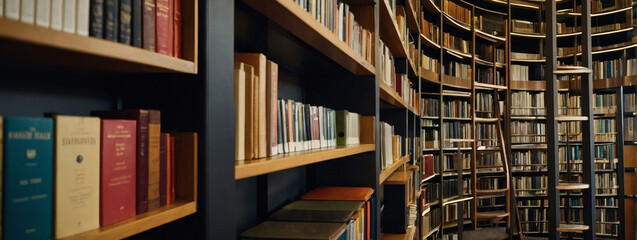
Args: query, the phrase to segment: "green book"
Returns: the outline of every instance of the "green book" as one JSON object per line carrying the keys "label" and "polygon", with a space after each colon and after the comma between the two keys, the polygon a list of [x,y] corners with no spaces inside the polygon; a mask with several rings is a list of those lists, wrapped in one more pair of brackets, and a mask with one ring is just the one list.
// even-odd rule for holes
{"label": "green book", "polygon": [[346,146],[347,144],[347,125],[348,111],[346,110],[336,110],[335,113],[336,136],[336,140],[337,146]]}
{"label": "green book", "polygon": [[288,239],[311,240],[337,240],[345,231],[346,224],[342,223],[307,222],[297,222],[275,221],[265,221],[249,229],[241,234],[241,239]]}
{"label": "green book", "polygon": [[332,201],[310,200],[300,200],[291,203],[283,207],[283,209],[300,210],[311,210],[334,211],[359,211],[363,207],[364,201]]}
{"label": "green book", "polygon": [[282,209],[272,214],[269,218],[270,220],[283,221],[313,222],[325,222],[346,223],[351,220],[354,214],[354,211],[328,210],[308,210],[286,209]]}

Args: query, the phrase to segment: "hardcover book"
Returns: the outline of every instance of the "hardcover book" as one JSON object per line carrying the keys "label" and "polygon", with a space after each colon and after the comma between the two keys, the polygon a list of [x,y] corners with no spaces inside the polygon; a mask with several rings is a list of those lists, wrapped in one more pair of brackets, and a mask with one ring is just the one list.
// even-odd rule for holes
{"label": "hardcover book", "polygon": [[77,0],[76,5],[77,3],[76,16],[76,33],[79,35],[84,36],[88,36],[89,34],[90,18],[90,0]]}
{"label": "hardcover book", "polygon": [[244,239],[303,239],[326,240],[337,240],[345,231],[346,224],[342,223],[308,222],[294,222],[272,221],[266,221],[242,233],[241,236]]}
{"label": "hardcover book", "polygon": [[132,45],[136,47],[141,48],[143,47],[143,34],[142,29],[143,29],[142,25],[143,25],[142,21],[143,17],[142,5],[143,0],[132,0],[132,13],[131,17]]}
{"label": "hardcover book", "polygon": [[256,143],[256,154],[255,158],[263,158],[267,156],[268,149],[267,140],[267,129],[266,100],[267,60],[264,54],[258,53],[235,53],[234,60],[250,65],[254,68],[254,72],[256,84],[255,95],[255,109],[256,117],[253,122],[256,127],[255,129],[257,134]]}
{"label": "hardcover book", "polygon": [[99,227],[100,175],[100,119],[96,117],[83,117],[55,115],[55,183],[55,238],[61,238],[66,237],[97,228]]}
{"label": "hardcover book", "polygon": [[160,119],[160,111],[156,110],[149,110],[148,135],[148,210],[150,211],[160,207],[160,143],[161,128]]}
{"label": "hardcover book", "polygon": [[77,4],[77,0],[63,0],[63,8],[62,29],[63,31],[68,33],[75,34],[76,32],[76,24]]}
{"label": "hardcover book", "polygon": [[148,130],[148,125],[149,115],[148,110],[138,109],[129,109],[127,110],[105,111],[95,111],[91,112],[91,115],[97,116],[108,119],[120,119],[137,120],[136,138],[136,181],[135,179],[136,187],[136,194],[135,198],[136,204],[136,214],[146,213],[148,209]]}
{"label": "hardcover book", "polygon": [[119,34],[118,32],[119,14],[120,9],[119,8],[119,0],[105,0],[105,5],[104,12],[105,16],[104,33],[105,36],[104,39],[117,42]]}
{"label": "hardcover book", "polygon": [[104,38],[104,0],[91,0],[90,5],[90,36],[98,38]]}
{"label": "hardcover book", "polygon": [[143,48],[152,51],[156,51],[155,34],[155,15],[156,17],[155,8],[155,0],[143,0],[142,12],[143,16],[142,23],[143,34],[142,35],[143,44]]}
{"label": "hardcover book", "polygon": [[136,154],[137,124],[135,120],[101,120],[101,160],[100,205],[100,225],[104,227],[135,215],[135,186],[136,172],[135,168]]}
{"label": "hardcover book", "polygon": [[173,33],[174,37],[173,38],[173,50],[174,52],[173,56],[177,58],[181,58],[182,54],[181,51],[182,29],[182,25],[181,27],[182,22],[181,9],[181,0],[173,0],[173,17],[174,15],[173,22]]}
{"label": "hardcover book", "polygon": [[63,0],[51,0],[51,21],[50,25],[51,29],[60,31],[62,30],[63,16]]}
{"label": "hardcover book", "polygon": [[169,152],[168,151],[168,146],[170,139],[170,135],[167,133],[161,133],[160,138],[160,179],[159,184],[160,206],[165,206],[167,203],[167,186],[168,168],[167,164],[169,163],[168,156]]}
{"label": "hardcover book", "polygon": [[346,110],[337,110],[335,113],[336,123],[335,121],[336,132],[336,136],[337,146],[345,146],[347,145],[348,121],[348,111]]}
{"label": "hardcover book", "polygon": [[3,166],[4,174],[3,179],[2,218],[3,238],[7,240],[18,239],[48,239],[52,238],[53,201],[52,197],[53,187],[53,121],[49,118],[5,118],[2,136],[4,140]]}
{"label": "hardcover book", "polygon": [[34,24],[35,22],[35,0],[20,0],[20,21],[26,23],[30,24]]}
{"label": "hardcover book", "polygon": [[132,0],[120,0],[119,13],[119,19],[118,17],[119,23],[117,24],[118,28],[118,39],[121,44],[131,45],[131,39],[132,33],[131,29],[132,13]]}
{"label": "hardcover book", "polygon": [[20,14],[20,1],[18,0],[5,0],[4,11],[4,16],[8,18],[14,20],[19,20]]}
{"label": "hardcover book", "polygon": [[173,52],[173,45],[172,41],[173,37],[172,30],[172,19],[171,8],[172,10],[171,0],[155,0],[156,15],[155,20],[156,46],[157,52],[165,55],[172,56]]}
{"label": "hardcover book", "polygon": [[[49,28],[50,24],[51,16],[51,0],[37,0],[36,3],[36,8],[35,13],[36,19],[35,21],[37,25],[42,27]],[[1,5],[1,0],[0,3]]]}
{"label": "hardcover book", "polygon": [[278,88],[278,65],[270,60],[267,60],[266,68],[267,70],[266,75],[266,114],[268,130],[267,135],[267,146],[268,156],[273,156],[278,154],[278,147],[277,120],[278,108],[277,110]]}
{"label": "hardcover book", "polygon": [[235,160],[242,160],[246,159],[246,117],[246,73],[245,64],[240,62],[235,62],[234,71],[234,90],[235,112]]}

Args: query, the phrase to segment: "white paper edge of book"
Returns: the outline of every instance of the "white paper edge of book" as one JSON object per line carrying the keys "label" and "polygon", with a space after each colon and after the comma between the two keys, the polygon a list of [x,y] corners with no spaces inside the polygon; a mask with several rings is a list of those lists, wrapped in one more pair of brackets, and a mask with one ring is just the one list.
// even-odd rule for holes
{"label": "white paper edge of book", "polygon": [[19,6],[20,8],[20,21],[24,23],[33,24],[35,23],[35,0],[20,0]]}
{"label": "white paper edge of book", "polygon": [[74,34],[76,30],[76,0],[63,0],[63,22],[62,20],[63,31],[69,33]]}
{"label": "white paper edge of book", "polygon": [[51,0],[51,14],[50,27],[51,29],[60,31],[62,30],[63,14],[63,1],[65,0]]}
{"label": "white paper edge of book", "polygon": [[51,13],[51,0],[37,0],[36,5],[36,25],[43,27],[48,28],[50,27]]}
{"label": "white paper edge of book", "polygon": [[76,8],[77,6],[76,13],[76,33],[79,35],[84,36],[88,36],[89,34],[89,24],[90,0],[76,0]]}

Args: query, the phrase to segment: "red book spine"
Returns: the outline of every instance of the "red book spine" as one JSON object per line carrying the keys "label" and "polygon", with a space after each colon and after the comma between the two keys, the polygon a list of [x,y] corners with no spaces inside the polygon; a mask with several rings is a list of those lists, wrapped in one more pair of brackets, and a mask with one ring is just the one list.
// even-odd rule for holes
{"label": "red book spine", "polygon": [[160,178],[159,182],[160,206],[165,206],[167,203],[167,185],[168,155],[167,145],[169,140],[169,134],[165,133],[161,133],[160,140]]}
{"label": "red book spine", "polygon": [[170,136],[171,156],[170,158],[171,172],[170,195],[171,203],[175,201],[176,200],[175,189],[175,183],[176,179],[175,170],[175,154],[176,156],[175,147],[175,138],[174,136]]}
{"label": "red book spine", "polygon": [[102,120],[101,145],[101,164],[100,169],[101,173],[100,190],[100,226],[106,226],[115,223],[127,218],[136,215],[135,205],[136,185],[135,187],[136,174],[136,120]]}
{"label": "red book spine", "polygon": [[181,17],[181,0],[173,0],[174,2],[174,6],[173,10],[174,20],[173,25],[174,33],[174,37],[173,44],[174,56],[178,58],[181,58],[182,54],[181,53],[182,25],[181,27],[182,22]]}
{"label": "red book spine", "polygon": [[402,95],[402,74],[395,74],[395,88],[397,92],[401,97]]}
{"label": "red book spine", "polygon": [[425,156],[425,170],[426,176],[430,176],[434,174],[434,157],[430,155],[429,156]]}
{"label": "red book spine", "polygon": [[163,54],[167,55],[172,56],[173,52],[173,44],[172,42],[173,38],[172,31],[172,27],[171,0],[156,0],[156,12],[155,10],[156,16],[155,20],[156,32],[155,30],[156,38],[156,46],[157,52]]}

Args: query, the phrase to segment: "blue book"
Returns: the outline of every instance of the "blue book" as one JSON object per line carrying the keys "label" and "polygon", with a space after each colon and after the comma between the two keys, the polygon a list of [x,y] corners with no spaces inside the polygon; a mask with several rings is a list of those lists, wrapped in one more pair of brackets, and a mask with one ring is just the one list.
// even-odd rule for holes
{"label": "blue book", "polygon": [[52,225],[53,151],[53,120],[48,118],[5,118],[3,135],[5,148],[4,155],[4,189],[3,208],[4,212],[3,219],[3,236],[5,240],[50,239],[52,235]]}

